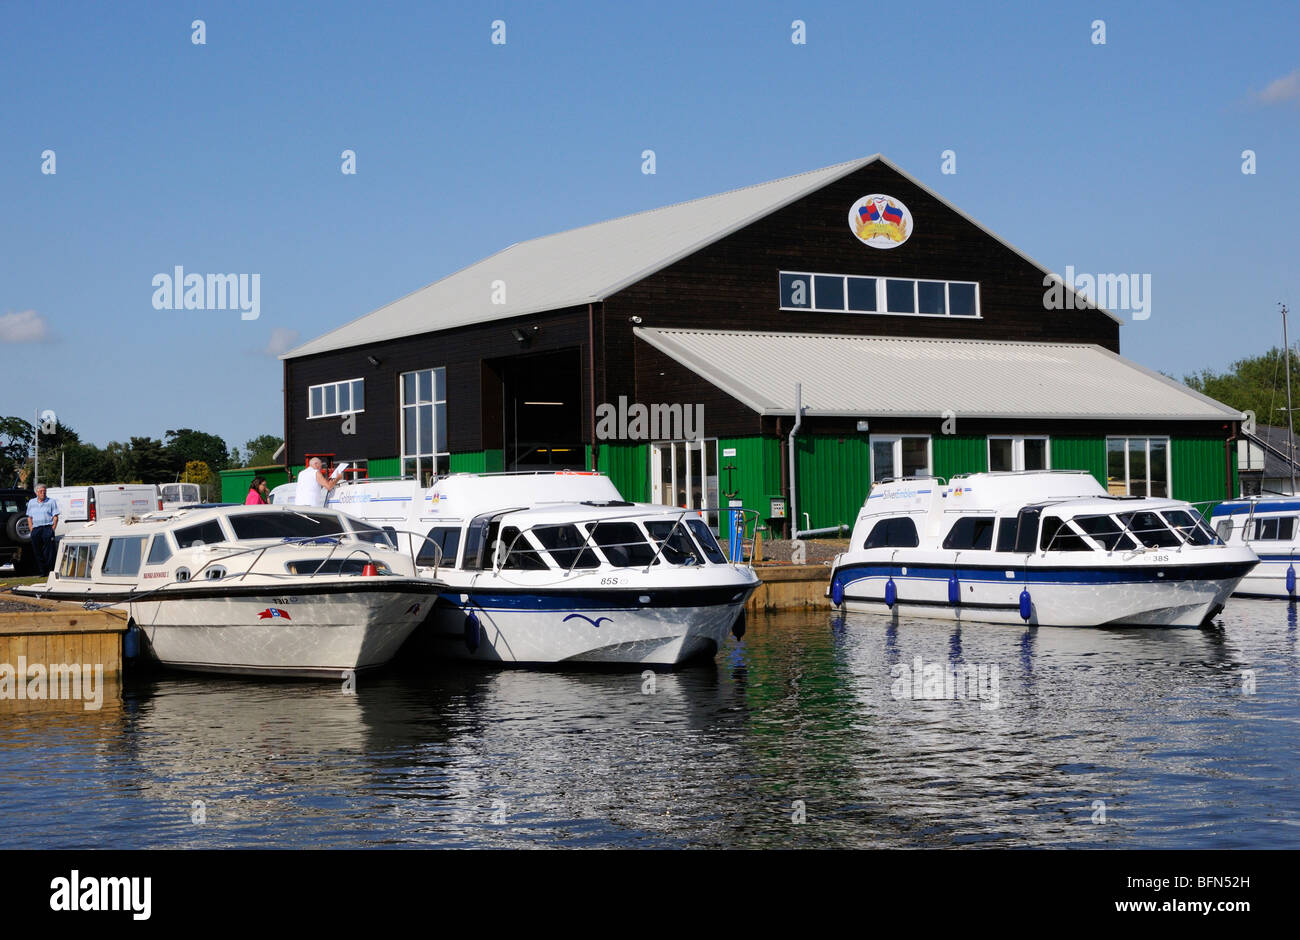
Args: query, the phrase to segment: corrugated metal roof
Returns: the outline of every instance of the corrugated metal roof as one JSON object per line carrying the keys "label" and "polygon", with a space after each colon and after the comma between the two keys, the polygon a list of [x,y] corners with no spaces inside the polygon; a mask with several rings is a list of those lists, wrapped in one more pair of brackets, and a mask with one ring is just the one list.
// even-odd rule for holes
{"label": "corrugated metal roof", "polygon": [[1096,345],[874,337],[844,335],[635,328],[634,334],[761,414],[794,414],[794,382],[801,382],[805,415],[938,417],[948,410],[961,417],[1112,419],[1241,420],[1241,413]]}
{"label": "corrugated metal roof", "polygon": [[[882,157],[876,155],[720,194],[646,211],[518,243],[290,351],[279,358],[287,359],[384,340],[599,301],[625,287],[825,185]],[[493,303],[493,281],[504,281],[506,304]]]}

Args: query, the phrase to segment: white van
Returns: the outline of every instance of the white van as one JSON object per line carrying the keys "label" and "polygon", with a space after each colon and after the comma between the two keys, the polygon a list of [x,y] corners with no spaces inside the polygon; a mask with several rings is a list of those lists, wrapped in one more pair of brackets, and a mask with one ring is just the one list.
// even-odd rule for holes
{"label": "white van", "polygon": [[159,487],[162,502],[161,509],[166,510],[176,509],[183,505],[191,505],[203,502],[199,483],[163,483]]}
{"label": "white van", "polygon": [[150,512],[162,510],[162,497],[156,484],[96,484],[79,486],[47,487],[47,495],[57,501],[60,512],[57,532],[60,536],[83,529],[100,519],[119,518],[129,515],[141,516]]}

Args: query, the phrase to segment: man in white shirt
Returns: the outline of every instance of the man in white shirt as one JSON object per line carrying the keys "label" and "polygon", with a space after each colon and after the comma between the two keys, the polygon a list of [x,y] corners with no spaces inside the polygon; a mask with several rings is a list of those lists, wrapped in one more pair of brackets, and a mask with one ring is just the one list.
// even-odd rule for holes
{"label": "man in white shirt", "polygon": [[336,481],[327,477],[322,470],[322,462],[319,457],[312,457],[308,464],[298,475],[294,502],[298,506],[324,506],[327,492],[335,487]]}

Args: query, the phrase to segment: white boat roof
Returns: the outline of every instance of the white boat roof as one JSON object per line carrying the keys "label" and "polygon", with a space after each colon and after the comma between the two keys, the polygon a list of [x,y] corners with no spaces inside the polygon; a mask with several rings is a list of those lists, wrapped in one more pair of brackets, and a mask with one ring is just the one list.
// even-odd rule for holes
{"label": "white boat roof", "polygon": [[109,517],[86,525],[63,536],[64,539],[88,539],[109,536],[137,534],[146,535],[154,532],[200,524],[214,518],[221,518],[246,512],[267,513],[277,512],[301,514],[305,512],[319,513],[348,519],[355,522],[362,522],[332,508],[260,505],[236,505],[154,511],[138,517]]}
{"label": "white boat roof", "polygon": [[867,516],[901,512],[995,513],[1001,515],[1039,504],[1049,504],[1056,514],[1132,512],[1139,510],[1181,508],[1186,505],[1183,501],[1167,498],[1141,498],[1112,496],[1088,471],[1061,470],[1057,471],[987,472],[957,476],[945,485],[937,478],[911,478],[878,483],[872,487],[861,514]]}
{"label": "white boat roof", "polygon": [[340,483],[328,496],[327,507],[347,512],[358,504],[366,505],[368,517],[374,518],[377,506],[391,503],[391,517],[402,518],[417,512],[421,516],[444,516],[448,518],[465,519],[488,512],[518,508],[534,508],[540,505],[622,501],[622,496],[609,478],[600,473],[561,471],[557,472],[480,474],[460,473],[438,478],[431,487],[422,488],[416,480],[353,480]]}
{"label": "white boat roof", "polygon": [[953,408],[961,418],[1053,418],[1127,420],[1242,420],[1243,414],[1095,344],[920,338],[636,327],[633,334],[764,416],[794,414],[795,380],[801,382],[804,414],[813,416],[941,418]]}

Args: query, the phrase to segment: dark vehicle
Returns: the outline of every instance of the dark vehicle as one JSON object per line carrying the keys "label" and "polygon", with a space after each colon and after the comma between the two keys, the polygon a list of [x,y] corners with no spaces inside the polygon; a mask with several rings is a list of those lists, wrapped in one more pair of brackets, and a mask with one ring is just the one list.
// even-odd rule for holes
{"label": "dark vehicle", "polygon": [[31,545],[31,534],[26,512],[27,502],[36,496],[33,491],[20,488],[0,488],[0,565],[13,562],[15,574],[21,576],[35,574],[37,569],[35,558]]}

